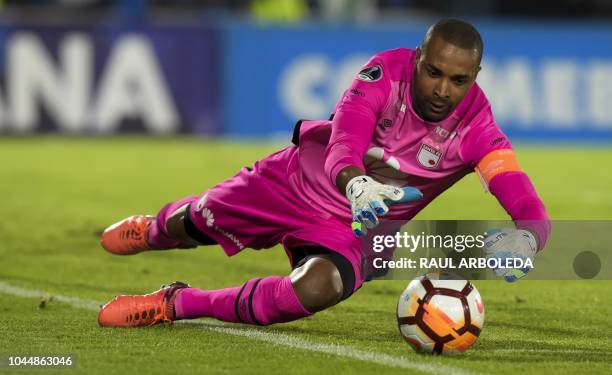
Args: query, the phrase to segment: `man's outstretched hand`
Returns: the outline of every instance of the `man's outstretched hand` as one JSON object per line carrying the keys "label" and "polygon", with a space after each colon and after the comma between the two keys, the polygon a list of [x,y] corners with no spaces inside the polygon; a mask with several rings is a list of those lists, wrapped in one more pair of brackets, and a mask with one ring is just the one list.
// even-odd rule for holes
{"label": "man's outstretched hand", "polygon": [[367,176],[361,175],[352,178],[346,185],[346,196],[351,204],[352,218],[352,229],[356,236],[360,237],[365,235],[368,229],[373,228],[379,224],[379,217],[386,215],[389,210],[389,206],[393,204],[405,203],[421,199],[423,195],[420,190],[412,187],[397,188],[393,186],[382,184]]}
{"label": "man's outstretched hand", "polygon": [[[511,258],[518,258],[525,262],[528,258],[532,262],[537,250],[537,243],[533,234],[527,230],[511,228],[506,228],[502,229],[492,229],[487,231],[486,235],[484,248],[487,258],[494,258],[500,261]],[[497,268],[493,270],[496,276],[502,277],[508,282],[513,282],[525,276],[530,271],[530,267],[525,267],[521,268]]]}

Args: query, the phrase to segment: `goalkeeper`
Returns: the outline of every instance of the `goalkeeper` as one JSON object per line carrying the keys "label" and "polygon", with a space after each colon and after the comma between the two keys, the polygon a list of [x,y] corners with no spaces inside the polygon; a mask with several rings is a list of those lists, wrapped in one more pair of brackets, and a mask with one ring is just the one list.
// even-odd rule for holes
{"label": "goalkeeper", "polygon": [[[127,255],[150,250],[174,249],[219,244],[229,257],[247,248],[261,249],[283,244],[293,271],[287,276],[269,276],[250,280],[241,285],[219,290],[202,290],[177,282],[145,296],[118,296],[102,307],[98,320],[101,326],[146,326],[182,319],[213,317],[223,321],[265,325],[303,318],[337,304],[355,292],[369,276],[364,272],[360,236],[383,220],[410,220],[430,202],[464,176],[476,170],[484,183],[516,223],[517,229],[506,229],[494,233],[487,244],[492,256],[503,257],[513,255],[532,257],[546,242],[550,227],[546,211],[527,175],[520,169],[509,141],[496,124],[487,98],[476,82],[484,47],[479,33],[472,25],[459,20],[442,20],[429,28],[420,47],[414,50],[403,48],[380,52],[367,62],[338,102],[330,120],[299,122],[294,131],[293,144],[241,170],[235,175],[198,196],[190,196],[168,204],[154,216],[132,216],[109,227],[102,235],[101,245],[112,254]],[[501,273],[508,279],[520,277],[520,273]]]}

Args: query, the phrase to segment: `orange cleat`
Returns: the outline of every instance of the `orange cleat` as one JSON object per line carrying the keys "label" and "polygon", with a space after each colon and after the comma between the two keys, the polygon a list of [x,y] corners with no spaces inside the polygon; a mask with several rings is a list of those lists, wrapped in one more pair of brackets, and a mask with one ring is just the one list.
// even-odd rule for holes
{"label": "orange cleat", "polygon": [[144,295],[123,295],[117,296],[109,302],[101,307],[98,317],[98,322],[101,327],[140,327],[151,326],[162,323],[171,323],[175,320],[174,305],[175,294],[177,290],[190,287],[188,284],[177,281],[167,286],[163,286],[159,291]]}
{"label": "orange cleat", "polygon": [[151,249],[148,243],[148,230],[155,217],[147,215],[135,215],[122,220],[112,225],[105,230],[101,237],[101,244],[104,249],[111,253],[118,255],[130,255]]}

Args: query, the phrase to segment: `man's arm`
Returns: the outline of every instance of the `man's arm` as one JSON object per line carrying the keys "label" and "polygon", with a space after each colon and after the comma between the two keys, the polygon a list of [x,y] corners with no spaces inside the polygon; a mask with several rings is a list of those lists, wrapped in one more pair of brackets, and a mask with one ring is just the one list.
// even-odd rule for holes
{"label": "man's arm", "polygon": [[351,197],[346,191],[350,181],[357,177],[365,175],[365,167],[363,163],[363,158],[371,141],[378,117],[386,105],[391,89],[389,77],[386,73],[382,60],[375,56],[365,65],[364,70],[375,66],[379,75],[376,80],[363,80],[358,74],[344,94],[336,108],[332,122],[332,132],[325,153],[325,172],[329,179],[349,201],[354,222],[353,231],[358,236],[365,235],[365,229],[360,225],[365,216],[358,214],[362,211],[366,215],[370,226],[377,224],[376,217],[373,213],[364,211],[365,207],[356,207],[355,196]]}
{"label": "man's arm", "polygon": [[478,119],[481,124],[473,127],[464,137],[461,142],[460,153],[462,160],[477,172],[486,190],[492,193],[514,222],[517,228],[527,230],[533,234],[536,240],[538,250],[543,249],[550,232],[550,220],[544,206],[528,176],[519,165],[511,143],[495,122],[489,105],[488,104],[478,112]]}
{"label": "man's arm", "polygon": [[[537,252],[543,249],[550,233],[550,222],[544,206],[526,173],[521,170],[511,149],[501,149],[490,152],[482,159],[476,168],[482,180],[513,220],[516,228],[502,228],[488,231],[484,249],[488,257],[498,259],[519,258],[526,262],[528,259],[532,261]],[[494,269],[495,273],[509,282],[514,282],[525,276],[531,270],[530,266],[525,265],[521,268],[502,268]]]}
{"label": "man's arm", "polygon": [[389,204],[414,200],[422,198],[422,193],[414,188],[400,189],[379,183],[365,175],[365,168],[363,158],[370,144],[378,117],[387,104],[391,88],[389,77],[386,73],[381,59],[374,57],[362,71],[375,72],[377,76],[359,74],[345,93],[336,109],[332,123],[332,133],[325,154],[325,172],[331,181],[348,200],[353,218],[352,228],[357,237],[366,234],[366,228],[372,228],[378,224],[378,217],[387,214]]}
{"label": "man's arm", "polygon": [[[470,130],[462,141],[461,148],[461,154],[464,161],[475,169],[486,189],[492,193],[514,222],[516,228],[505,228],[488,231],[484,249],[489,257],[502,259],[507,258],[515,258],[532,259],[538,251],[543,249],[550,233],[550,220],[544,206],[528,176],[520,167],[517,161],[516,156],[508,139],[494,122],[489,108],[485,108],[482,113],[483,126],[478,126]],[[495,273],[509,282],[513,282],[523,277],[530,271],[529,267],[520,269],[496,269]]]}
{"label": "man's arm", "polygon": [[515,223],[517,229],[527,230],[534,235],[537,250],[543,249],[550,232],[550,220],[544,206],[528,176],[519,166],[513,149],[499,149],[490,152],[481,159],[476,168],[477,172],[485,184]]}

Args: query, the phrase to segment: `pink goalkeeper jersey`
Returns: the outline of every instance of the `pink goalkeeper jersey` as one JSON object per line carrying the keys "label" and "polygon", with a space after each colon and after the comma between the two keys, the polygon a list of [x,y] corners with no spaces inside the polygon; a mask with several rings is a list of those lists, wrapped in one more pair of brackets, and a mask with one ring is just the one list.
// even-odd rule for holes
{"label": "pink goalkeeper jersey", "polygon": [[422,190],[424,198],[415,202],[393,206],[385,220],[407,220],[412,218],[432,200],[467,174],[471,172],[483,156],[496,149],[511,148],[509,141],[496,124],[488,100],[478,85],[474,84],[465,97],[446,119],[433,123],[422,120],[413,110],[410,89],[415,63],[415,50],[402,48],[382,52],[371,59],[345,92],[336,107],[332,121],[303,121],[299,129],[299,151],[289,165],[289,187],[323,217],[328,216],[339,218],[343,221],[351,222],[350,206],[345,196],[338,191],[335,185],[336,175],[346,166],[352,165],[362,168],[367,174],[380,182],[397,186],[412,186]]}

